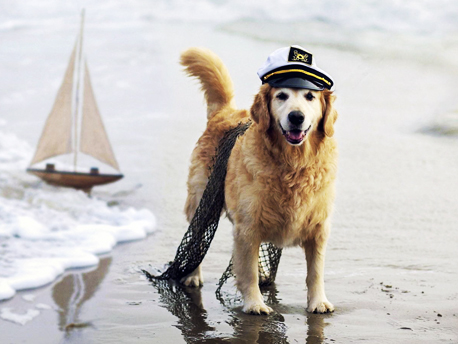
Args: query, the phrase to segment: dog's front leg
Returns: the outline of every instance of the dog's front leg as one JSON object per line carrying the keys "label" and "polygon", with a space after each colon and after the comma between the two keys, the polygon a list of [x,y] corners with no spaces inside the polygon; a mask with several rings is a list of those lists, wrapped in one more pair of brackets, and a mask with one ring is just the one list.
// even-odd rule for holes
{"label": "dog's front leg", "polygon": [[234,235],[233,267],[236,277],[236,285],[242,294],[244,303],[243,310],[245,313],[258,314],[269,314],[273,310],[265,304],[259,288],[258,265],[259,252],[260,242],[251,236],[246,235],[245,229],[236,228]]}
{"label": "dog's front leg", "polygon": [[324,283],[324,263],[327,239],[327,234],[328,230],[324,226],[318,231],[319,235],[311,239],[304,242],[303,245],[305,250],[307,263],[307,276],[306,280],[307,288],[307,298],[308,304],[307,311],[313,313],[325,313],[334,311],[334,307],[328,300],[325,294]]}

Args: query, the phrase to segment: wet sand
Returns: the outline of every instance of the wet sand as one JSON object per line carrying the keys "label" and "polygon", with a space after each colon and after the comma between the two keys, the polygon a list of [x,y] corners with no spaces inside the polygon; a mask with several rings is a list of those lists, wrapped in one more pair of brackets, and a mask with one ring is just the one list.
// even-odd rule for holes
{"label": "wet sand", "polygon": [[[180,52],[190,46],[206,46],[218,53],[229,68],[235,84],[237,105],[247,108],[260,85],[255,73],[268,54],[286,43],[261,41],[198,25],[152,23],[148,26],[152,39],[148,42],[131,42],[135,49],[148,51],[141,63],[155,66],[145,73],[141,92],[145,102],[128,112],[126,119],[111,123],[112,142],[124,142],[118,155],[126,180],[111,189],[107,186],[94,191],[94,196],[126,206],[141,206],[152,210],[158,219],[158,230],[145,240],[120,245],[93,270],[69,271],[53,284],[39,289],[19,292],[14,298],[0,303],[0,308],[10,308],[22,314],[40,304],[50,305],[52,309],[40,309],[40,315],[23,326],[0,320],[2,343],[234,343],[423,343],[458,343],[458,257],[456,253],[458,209],[456,138],[422,134],[421,130],[433,117],[455,106],[450,100],[457,85],[456,76],[448,71],[399,58],[383,58],[299,43],[313,50],[319,62],[336,80],[337,108],[340,114],[336,127],[340,151],[338,182],[332,234],[327,251],[325,277],[327,296],[337,309],[333,314],[319,315],[306,313],[306,266],[303,252],[297,248],[285,249],[275,285],[263,291],[275,313],[268,316],[243,315],[235,288],[230,284],[225,286],[223,304],[215,297],[216,283],[228,264],[231,253],[231,227],[227,220],[223,219],[203,266],[205,285],[199,291],[175,285],[154,286],[143,277],[140,268],[159,267],[171,260],[187,226],[182,209],[185,201],[187,168],[192,147],[205,127],[205,108],[197,84],[184,76],[177,62]],[[139,86],[126,90],[125,101],[139,91]],[[12,128],[19,134],[31,129],[20,125]],[[141,66],[121,73],[142,73]],[[167,38],[161,38],[160,32],[167,32]]]}

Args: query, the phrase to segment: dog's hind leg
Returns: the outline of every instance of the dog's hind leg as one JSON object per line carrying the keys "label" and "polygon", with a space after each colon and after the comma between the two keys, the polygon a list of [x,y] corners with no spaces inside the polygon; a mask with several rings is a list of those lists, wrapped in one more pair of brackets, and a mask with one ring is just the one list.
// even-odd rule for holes
{"label": "dog's hind leg", "polygon": [[[235,108],[233,85],[228,70],[217,55],[207,49],[196,48],[192,48],[182,53],[180,62],[185,68],[186,73],[190,76],[196,78],[200,81],[207,105],[207,119],[211,120],[213,116],[225,107],[229,106]],[[193,153],[191,159],[191,164],[188,180],[188,196],[185,208],[185,212],[189,223],[193,217],[201,199],[208,180],[206,174],[209,166],[205,166],[204,158],[213,155],[215,147],[210,147],[204,143],[209,137],[209,136],[201,142],[200,139]],[[203,284],[201,269],[200,266],[190,274],[182,279],[181,282],[188,286],[199,286]]]}
{"label": "dog's hind leg", "polygon": [[[188,223],[190,223],[194,215],[199,204],[206,186],[208,179],[204,172],[203,168],[191,168],[190,173],[188,179],[188,194],[185,207],[185,212],[187,219]],[[203,278],[200,264],[193,272],[186,276],[181,279],[180,282],[187,286],[192,287],[199,287],[203,285]]]}
{"label": "dog's hind leg", "polygon": [[245,313],[256,314],[270,314],[273,310],[264,303],[262,295],[259,288],[258,263],[260,242],[247,237],[244,232],[236,229],[234,239],[233,262],[233,267],[236,278],[237,287],[242,294],[244,302],[243,310]]}
{"label": "dog's hind leg", "polygon": [[306,280],[307,288],[307,296],[308,304],[307,311],[311,313],[326,313],[334,311],[334,307],[328,300],[325,294],[324,283],[324,263],[328,230],[324,227],[328,224],[324,224],[319,232],[321,235],[310,239],[302,243],[305,251],[307,263],[307,276]]}
{"label": "dog's hind leg", "polygon": [[186,276],[181,279],[180,282],[186,286],[191,287],[199,287],[203,285],[203,278],[201,269],[201,265],[199,265],[193,272]]}

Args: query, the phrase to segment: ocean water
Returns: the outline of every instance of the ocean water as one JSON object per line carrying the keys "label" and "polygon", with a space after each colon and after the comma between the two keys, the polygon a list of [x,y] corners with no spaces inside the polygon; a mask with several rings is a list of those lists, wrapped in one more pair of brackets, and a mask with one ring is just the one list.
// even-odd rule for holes
{"label": "ocean water", "polygon": [[206,24],[210,27],[262,40],[281,42],[286,44],[303,43],[360,52],[364,54],[370,53],[380,58],[395,57],[403,57],[434,66],[440,65],[457,70],[458,66],[455,57],[458,52],[458,2],[450,0],[398,0],[376,1],[352,0],[341,3],[331,0],[316,1],[306,0],[265,1],[261,0],[248,1],[238,0],[198,0],[190,2],[185,0],[135,0],[128,3],[118,0],[93,3],[86,0],[80,0],[70,4],[62,4],[56,0],[48,0],[37,3],[29,0],[11,4],[4,0],[0,4],[0,32],[9,32],[33,28],[35,32],[57,28],[61,30],[76,29],[79,24],[77,13],[83,8],[87,8],[93,20],[90,25],[105,29],[115,27],[130,30],[146,26],[152,22],[163,21],[171,23],[186,23]]}
{"label": "ocean water", "polygon": [[281,42],[285,44],[300,43],[318,45],[359,52],[363,54],[370,53],[380,58],[395,57],[403,57],[434,66],[440,65],[457,70],[458,66],[455,57],[458,52],[458,2],[450,0],[398,0],[376,1],[352,0],[341,3],[331,0],[316,1],[306,0],[265,1],[261,0],[248,1],[238,0],[198,0],[190,2],[185,0],[133,0],[128,3],[118,0],[93,3],[86,0],[63,4],[56,0],[48,0],[37,3],[30,1],[11,3],[4,0],[0,2],[0,33],[31,29],[37,32],[53,29],[67,30],[71,28],[75,33],[79,23],[77,14],[82,8],[86,8],[93,21],[90,25],[105,29],[114,27],[129,30],[146,26],[152,22],[163,21],[171,23],[186,23],[206,24],[210,27],[262,40]]}
{"label": "ocean water", "polygon": [[[110,22],[126,22],[156,19],[157,20],[221,24],[243,20],[264,22],[267,26],[272,23],[283,23],[288,24],[300,22],[307,24],[323,23],[337,31],[353,32],[354,34],[375,31],[423,36],[433,36],[438,38],[457,33],[458,25],[456,19],[458,15],[458,4],[452,0],[390,0],[384,1],[366,0],[352,0],[341,3],[330,0],[317,1],[309,0],[285,0],[280,2],[272,0],[255,0],[251,1],[237,0],[198,0],[190,2],[185,0],[134,0],[127,4],[119,0],[98,2],[94,4],[86,0],[81,0],[62,5],[58,0],[48,0],[37,3],[30,0],[13,3],[3,0],[0,3],[0,32],[41,25],[49,21],[61,25],[69,24],[68,19],[74,20],[76,10],[86,7],[96,14],[99,24]],[[306,34],[314,36],[313,31]]]}
{"label": "ocean water", "polygon": [[[150,33],[150,24],[159,21],[170,23],[170,29],[177,22],[195,23],[209,28],[283,44],[310,44],[354,52],[380,59],[395,57],[436,68],[441,72],[458,73],[458,2],[446,0],[405,0],[373,1],[353,0],[342,3],[329,0],[317,1],[286,0],[282,1],[167,0],[99,1],[79,1],[67,3],[57,0],[15,2],[0,0],[0,84],[0,300],[12,297],[16,290],[39,287],[51,282],[67,269],[97,265],[100,254],[110,252],[117,243],[146,237],[155,227],[155,218],[151,210],[113,205],[97,197],[89,198],[82,192],[48,186],[25,173],[45,118],[63,74],[79,25],[79,11],[85,6],[89,31],[96,32],[87,43],[95,71],[93,78],[96,95],[101,97],[102,115],[107,112],[107,96],[97,90],[113,86],[132,96],[128,112],[116,111],[124,105],[121,100],[111,99],[113,119],[106,121],[110,138],[116,121],[126,120],[133,112],[159,121],[151,107],[161,105],[144,102],[148,95],[148,80],[154,79],[161,68],[150,59],[152,50],[158,51],[159,33]],[[122,149],[131,139],[132,131],[115,133],[114,148],[121,158],[130,154]],[[117,44],[126,50],[108,60],[99,46],[112,48]],[[441,118],[441,126],[446,127],[457,120],[456,110]],[[124,73],[135,80],[132,84],[112,77],[113,71]],[[40,113],[40,120],[32,116],[33,111]],[[45,60],[52,52],[56,55],[52,60]],[[136,66],[141,73],[131,74]],[[39,88],[34,80],[43,80]],[[124,36],[125,31],[134,35]]]}
{"label": "ocean water", "polygon": [[58,0],[50,0],[35,2],[29,0],[15,3],[4,1],[0,3],[2,21],[0,27],[3,30],[38,24],[43,18],[61,22],[67,18],[73,18],[75,9],[86,7],[96,12],[99,19],[104,20],[117,18],[121,21],[151,17],[161,20],[221,23],[247,19],[269,22],[325,22],[340,28],[350,28],[361,31],[374,30],[425,35],[441,35],[456,32],[457,26],[458,4],[452,0],[388,0],[384,1],[366,0],[351,0],[344,3],[337,3],[332,0],[315,1],[311,0],[285,0],[280,3],[273,0],[255,0],[251,1],[237,0],[198,0],[191,2],[184,0],[133,0],[125,8],[131,11],[122,12],[124,2],[119,0],[111,1],[101,1],[96,4],[82,0],[62,5]]}
{"label": "ocean water", "polygon": [[151,3],[154,7],[150,12],[155,18],[191,21],[229,22],[244,19],[248,19],[267,22],[279,22],[288,23],[300,21],[305,22],[323,22],[344,29],[350,29],[363,31],[374,30],[402,33],[425,34],[439,35],[457,31],[456,18],[458,14],[458,6],[455,1],[445,0],[435,1],[431,0],[421,1],[411,0],[401,1],[397,0],[379,1],[371,1],[353,0],[340,3],[330,0],[319,1],[305,0],[268,1],[260,0],[249,1],[237,0],[233,1],[215,0],[201,0],[190,2],[182,0],[143,1],[142,4],[146,6]]}

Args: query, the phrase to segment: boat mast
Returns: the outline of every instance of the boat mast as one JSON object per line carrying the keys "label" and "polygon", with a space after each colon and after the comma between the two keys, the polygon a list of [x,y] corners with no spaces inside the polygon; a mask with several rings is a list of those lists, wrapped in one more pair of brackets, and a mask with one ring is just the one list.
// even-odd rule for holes
{"label": "boat mast", "polygon": [[84,16],[85,12],[82,8],[81,17],[81,23],[79,39],[78,65],[77,72],[76,95],[75,99],[74,118],[74,171],[76,172],[77,167],[78,145],[78,122],[79,100],[79,90],[81,73],[82,55],[83,32],[84,24]]}

